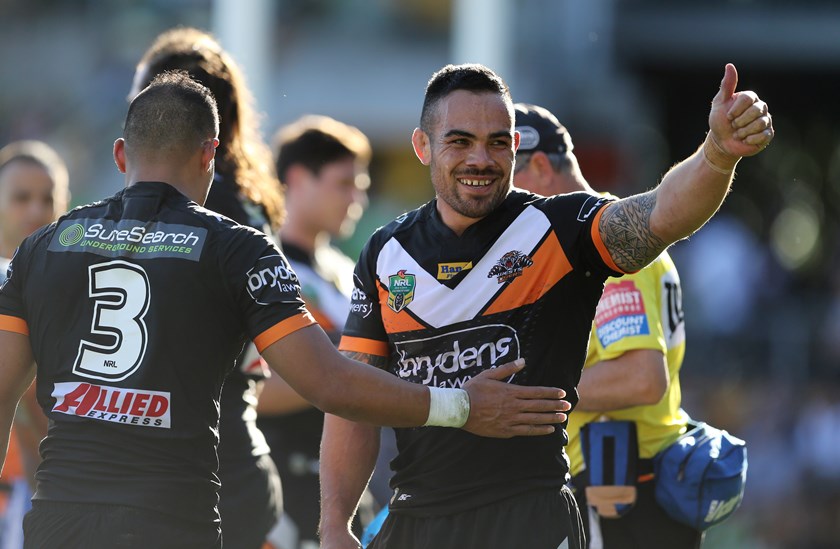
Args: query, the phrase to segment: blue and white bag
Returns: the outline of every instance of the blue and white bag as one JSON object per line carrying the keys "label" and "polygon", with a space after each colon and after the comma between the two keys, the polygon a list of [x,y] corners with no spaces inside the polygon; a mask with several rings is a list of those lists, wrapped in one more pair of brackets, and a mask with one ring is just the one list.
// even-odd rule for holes
{"label": "blue and white bag", "polygon": [[682,523],[702,531],[725,520],[739,507],[743,498],[748,463],[745,441],[731,435],[726,431],[715,428],[703,422],[690,422],[688,431],[675,442],[654,457],[655,487],[656,500],[669,516]]}

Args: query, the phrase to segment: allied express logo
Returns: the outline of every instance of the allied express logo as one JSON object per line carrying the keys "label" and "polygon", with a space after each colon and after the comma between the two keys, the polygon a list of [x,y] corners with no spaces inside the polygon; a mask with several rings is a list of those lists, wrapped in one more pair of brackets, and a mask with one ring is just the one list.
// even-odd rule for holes
{"label": "allied express logo", "polygon": [[397,274],[389,276],[388,292],[388,305],[394,312],[399,312],[410,304],[414,298],[416,286],[416,278],[414,274],[409,274],[404,270],[400,270]]}
{"label": "allied express logo", "polygon": [[82,224],[76,223],[65,228],[59,235],[59,242],[62,246],[67,247],[77,244],[84,238],[86,228]]}
{"label": "allied express logo", "polygon": [[56,402],[51,411],[59,413],[114,423],[167,429],[171,427],[170,404],[170,393],[140,389],[96,385],[84,382],[56,382],[52,394]]}
{"label": "allied express logo", "polygon": [[503,255],[497,263],[491,269],[487,276],[489,278],[496,276],[499,284],[512,280],[521,275],[525,268],[533,265],[533,260],[528,256],[515,249]]}

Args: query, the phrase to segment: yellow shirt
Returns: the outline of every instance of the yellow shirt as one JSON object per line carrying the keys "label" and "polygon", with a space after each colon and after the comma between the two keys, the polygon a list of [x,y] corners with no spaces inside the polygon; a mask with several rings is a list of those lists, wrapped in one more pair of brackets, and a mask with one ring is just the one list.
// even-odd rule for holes
{"label": "yellow shirt", "polygon": [[681,396],[679,373],[685,350],[685,337],[679,277],[674,264],[666,251],[652,263],[637,273],[619,278],[609,278],[606,282],[604,292],[597,308],[584,369],[598,362],[615,358],[628,351],[638,349],[654,349],[662,351],[666,356],[670,381],[668,390],[660,402],[654,405],[632,407],[605,413],[597,412],[573,411],[569,416],[567,431],[570,441],[567,450],[570,459],[572,476],[578,474],[584,468],[579,437],[580,428],[586,423],[600,419],[636,421],[640,458],[650,458],[677,439],[684,430],[689,416],[680,408]]}

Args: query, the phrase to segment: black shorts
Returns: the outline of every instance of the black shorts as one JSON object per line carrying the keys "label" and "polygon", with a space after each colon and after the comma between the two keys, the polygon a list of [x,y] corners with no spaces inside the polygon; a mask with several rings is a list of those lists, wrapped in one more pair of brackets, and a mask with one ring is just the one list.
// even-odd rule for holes
{"label": "black shorts", "polygon": [[584,549],[585,543],[581,519],[576,502],[569,489],[564,488],[528,492],[460,513],[427,517],[417,517],[392,513],[388,516],[379,533],[369,545],[369,549],[460,549],[471,548],[496,549]]}
{"label": "black shorts", "polygon": [[145,509],[122,505],[63,502],[34,500],[32,510],[24,517],[24,549],[147,549],[153,547],[157,549],[218,549],[222,547],[220,523],[195,522]]}
{"label": "black shorts", "polygon": [[237,549],[260,549],[266,540],[267,535],[282,513],[282,494],[280,484],[280,478],[274,463],[267,453],[259,458],[255,464],[249,463],[239,468],[227,467],[219,474],[222,484],[220,492],[219,510],[221,515],[225,546]]}

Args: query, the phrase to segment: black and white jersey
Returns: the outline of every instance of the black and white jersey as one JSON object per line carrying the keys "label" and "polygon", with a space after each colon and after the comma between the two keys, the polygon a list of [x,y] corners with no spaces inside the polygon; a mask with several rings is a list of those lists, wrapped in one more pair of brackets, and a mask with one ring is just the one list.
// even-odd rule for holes
{"label": "black and white jersey", "polygon": [[37,472],[36,500],[108,503],[139,506],[191,519],[217,521],[217,459],[219,396],[223,381],[249,338],[261,350],[295,330],[314,323],[300,298],[298,280],[277,248],[265,235],[198,206],[166,183],[143,182],[131,186],[108,199],[76,209],[26,239],[12,261],[11,276],[0,292],[0,329],[28,334],[37,364],[37,399],[50,420],[50,431],[41,446],[43,461]]}
{"label": "black and white jersey", "polygon": [[10,260],[4,257],[0,257],[0,286],[2,286],[5,281],[7,277],[7,273],[10,262]]}
{"label": "black and white jersey", "polygon": [[[469,227],[459,238],[440,220],[435,200],[397,219],[371,236],[354,271],[356,286],[340,349],[388,357],[388,370],[406,381],[439,387],[460,387],[477,373],[524,356],[527,366],[510,381],[521,384],[555,386],[567,390],[567,399],[576,404],[575,390],[583,366],[592,319],[607,276],[621,274],[601,241],[596,222],[609,200],[582,192],[545,198],[514,190],[494,212]],[[458,429],[430,427],[397,430],[399,456],[392,462],[394,495],[390,506],[396,512],[428,515],[462,511],[532,489],[564,485],[569,467],[563,449],[568,439],[560,425],[554,435],[505,439],[482,438]]]}

